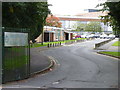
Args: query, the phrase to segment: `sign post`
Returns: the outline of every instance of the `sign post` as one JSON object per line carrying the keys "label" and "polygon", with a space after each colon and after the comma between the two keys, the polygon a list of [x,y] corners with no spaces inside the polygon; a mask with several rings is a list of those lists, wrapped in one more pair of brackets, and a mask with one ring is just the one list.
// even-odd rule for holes
{"label": "sign post", "polygon": [[3,49],[2,51],[3,45],[3,40],[2,42],[3,38],[2,28],[0,28],[0,85],[2,82],[2,64],[3,52],[2,53]]}

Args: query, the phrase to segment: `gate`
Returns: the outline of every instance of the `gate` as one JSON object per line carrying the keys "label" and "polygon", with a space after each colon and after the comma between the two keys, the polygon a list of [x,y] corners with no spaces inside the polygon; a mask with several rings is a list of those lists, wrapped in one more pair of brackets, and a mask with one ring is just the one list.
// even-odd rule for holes
{"label": "gate", "polygon": [[2,61],[2,83],[9,82],[7,81],[12,81],[24,79],[29,77],[30,73],[30,53],[29,36],[29,30],[25,29],[21,29],[9,28],[2,28],[2,32],[3,36],[2,34],[3,39],[2,42],[3,40],[2,53],[3,54]]}

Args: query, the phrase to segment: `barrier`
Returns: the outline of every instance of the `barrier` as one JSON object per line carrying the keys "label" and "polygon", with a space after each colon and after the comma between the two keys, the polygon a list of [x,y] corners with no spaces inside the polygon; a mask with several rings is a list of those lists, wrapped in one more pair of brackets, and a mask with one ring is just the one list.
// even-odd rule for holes
{"label": "barrier", "polygon": [[48,48],[53,47],[61,46],[62,45],[61,42],[57,42],[59,43],[48,43],[47,46]]}
{"label": "barrier", "polygon": [[[52,42],[54,43],[48,43],[47,45],[48,49],[50,47],[55,47],[63,45],[62,44],[61,42],[56,43]],[[84,42],[85,41],[84,38],[83,40],[79,40],[67,41],[65,43],[63,43],[67,45],[79,42]],[[86,40],[91,40],[93,40],[89,38],[87,39]]]}
{"label": "barrier", "polygon": [[114,38],[112,39],[110,39],[96,44],[95,45],[94,49],[96,49],[101,46],[113,40],[114,39],[116,39]]}

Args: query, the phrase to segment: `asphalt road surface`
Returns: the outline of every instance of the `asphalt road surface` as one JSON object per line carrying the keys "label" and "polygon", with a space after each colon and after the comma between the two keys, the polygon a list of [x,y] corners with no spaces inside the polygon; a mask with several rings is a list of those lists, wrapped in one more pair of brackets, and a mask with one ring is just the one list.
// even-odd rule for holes
{"label": "asphalt road surface", "polygon": [[29,79],[21,81],[16,83],[8,84],[7,87],[18,87],[25,88],[23,87],[42,88],[114,88],[118,87],[118,59],[111,57],[97,54],[96,52],[97,51],[92,48],[94,48],[94,44],[100,42],[104,40],[102,39],[96,39],[94,40],[88,41],[65,46],[57,48],[52,48],[48,50],[42,51],[43,54],[49,56],[55,60],[56,61],[56,65],[55,68],[51,71],[47,73],[41,75],[37,75]]}

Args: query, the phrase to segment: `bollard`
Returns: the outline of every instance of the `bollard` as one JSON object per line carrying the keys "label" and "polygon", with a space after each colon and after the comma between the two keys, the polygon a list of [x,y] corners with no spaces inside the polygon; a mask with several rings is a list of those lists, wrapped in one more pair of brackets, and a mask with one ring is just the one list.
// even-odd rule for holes
{"label": "bollard", "polygon": [[55,42],[55,46],[56,48],[56,44]]}
{"label": "bollard", "polygon": [[53,46],[54,48],[54,44],[53,42]]}
{"label": "bollard", "polygon": [[61,41],[60,44],[61,46]]}
{"label": "bollard", "polygon": [[47,45],[48,49],[49,47],[49,42]]}
{"label": "bollard", "polygon": [[50,44],[50,48],[52,46],[51,42]]}

